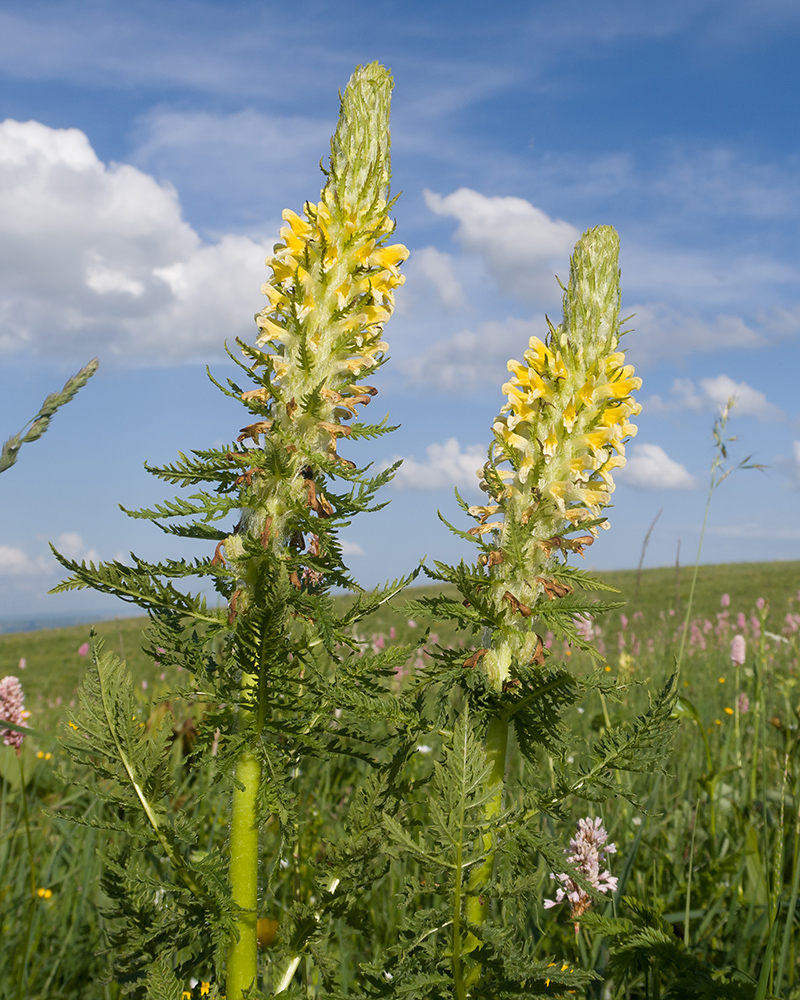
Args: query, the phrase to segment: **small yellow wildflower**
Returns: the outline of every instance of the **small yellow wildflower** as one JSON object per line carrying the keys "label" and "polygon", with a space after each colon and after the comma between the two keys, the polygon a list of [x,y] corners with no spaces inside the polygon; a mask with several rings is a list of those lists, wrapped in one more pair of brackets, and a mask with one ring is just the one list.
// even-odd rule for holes
{"label": "small yellow wildflower", "polygon": [[52,757],[52,753],[48,752],[38,751],[37,754],[38,759],[50,760]]}
{"label": "small yellow wildflower", "polygon": [[78,731],[78,727],[74,722],[70,721],[68,724],[70,728],[71,728],[75,731]]}
{"label": "small yellow wildflower", "polygon": [[39,898],[49,900],[53,894],[51,889],[47,888],[37,888],[37,895]]}
{"label": "small yellow wildflower", "polygon": [[726,681],[725,677],[721,676],[718,679],[719,683],[722,684],[726,682]]}
{"label": "small yellow wildflower", "polygon": [[611,668],[612,669],[610,665],[605,665],[604,669],[606,673],[607,672],[611,672]]}
{"label": "small yellow wildflower", "polygon": [[210,991],[210,982],[203,981],[200,985],[200,996],[208,995]]}
{"label": "small yellow wildflower", "polygon": [[191,1000],[192,996],[191,991],[185,990],[182,993],[182,1000]]}
{"label": "small yellow wildflower", "polygon": [[729,707],[726,706],[724,710],[727,715],[732,715],[735,713],[734,712],[733,708]]}
{"label": "small yellow wildflower", "polygon": [[716,719],[715,721],[715,725],[720,726],[722,725],[722,721],[720,719]]}

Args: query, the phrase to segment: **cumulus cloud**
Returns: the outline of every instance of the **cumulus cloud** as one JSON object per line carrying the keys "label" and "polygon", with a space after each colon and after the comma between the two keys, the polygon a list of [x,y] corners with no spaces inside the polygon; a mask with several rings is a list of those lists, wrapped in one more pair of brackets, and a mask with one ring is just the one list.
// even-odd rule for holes
{"label": "cumulus cloud", "polygon": [[176,190],[130,165],[101,163],[84,133],[76,129],[52,129],[39,122],[0,122],[0,352],[27,350],[38,355],[111,355],[138,363],[166,363],[200,359],[219,349],[222,338],[253,335],[252,315],[261,305],[258,289],[265,276],[263,260],[269,248],[246,237],[230,235],[207,245],[182,217]]}
{"label": "cumulus cloud", "polygon": [[[19,546],[0,545],[0,577],[31,577],[52,575],[60,569],[59,565],[48,549],[34,554]],[[53,543],[56,549],[68,559],[98,563],[100,558],[96,550],[87,547],[80,534],[73,532],[63,532]]]}
{"label": "cumulus cloud", "polygon": [[436,214],[455,218],[460,223],[455,235],[465,251],[480,256],[502,291],[524,300],[557,301],[560,295],[554,276],[559,269],[565,277],[568,271],[568,257],[581,233],[565,220],[553,219],[525,199],[514,197],[489,197],[467,188],[461,188],[446,197],[426,190],[424,194],[427,206]]}
{"label": "cumulus cloud", "polygon": [[92,562],[96,564],[100,562],[100,556],[94,548],[87,548],[82,536],[76,532],[65,532],[60,534],[53,544],[60,553],[69,559],[76,561]]}
{"label": "cumulus cloud", "polygon": [[629,446],[629,453],[626,466],[617,473],[620,482],[642,489],[675,489],[684,490],[696,488],[696,481],[684,466],[670,458],[659,445],[641,443]]}
{"label": "cumulus cloud", "polygon": [[800,539],[800,526],[780,525],[750,522],[736,524],[712,526],[708,529],[710,534],[719,536],[748,539],[753,538],[794,541]]}
{"label": "cumulus cloud", "polygon": [[499,386],[508,379],[507,362],[509,358],[521,358],[535,332],[541,334],[543,323],[512,318],[501,321],[491,320],[480,324],[476,330],[464,330],[445,340],[435,343],[426,351],[399,364],[411,383],[434,386],[442,391],[454,394],[471,392],[485,385]]}
{"label": "cumulus cloud", "polygon": [[713,377],[700,379],[697,386],[692,379],[684,378],[674,379],[669,397],[665,401],[657,394],[644,401],[644,407],[647,412],[674,412],[689,409],[697,412],[722,409],[732,397],[735,401],[735,415],[748,416],[755,416],[762,420],[779,420],[783,418],[783,412],[768,400],[765,394],[743,382],[737,382],[725,374]]}
{"label": "cumulus cloud", "polygon": [[661,361],[682,359],[693,353],[705,353],[732,348],[752,349],[764,346],[768,342],[761,334],[750,327],[739,316],[718,314],[712,321],[680,312],[662,303],[650,303],[643,305],[625,306],[624,313],[635,313],[632,323],[636,333],[623,342],[637,366],[651,366]]}
{"label": "cumulus cloud", "polygon": [[796,489],[800,489],[800,441],[794,441],[792,445],[792,453],[788,456],[781,456],[776,460],[776,464],[784,473],[789,486]]}
{"label": "cumulus cloud", "polygon": [[443,444],[433,443],[426,448],[427,460],[420,462],[411,457],[394,456],[391,461],[383,463],[383,469],[403,458],[403,463],[392,481],[395,488],[403,490],[429,491],[453,486],[469,489],[477,489],[479,483],[475,472],[482,467],[486,460],[486,447],[482,445],[468,445],[463,449],[456,438],[450,438]]}
{"label": "cumulus cloud", "polygon": [[339,540],[342,552],[346,556],[365,556],[365,551],[358,543],[346,540],[347,539],[341,539]]}
{"label": "cumulus cloud", "polygon": [[41,555],[33,557],[21,548],[13,546],[0,545],[0,577],[26,577],[43,575],[52,572],[52,561]]}
{"label": "cumulus cloud", "polygon": [[449,309],[457,309],[465,304],[464,290],[455,272],[451,255],[431,246],[412,252],[407,273],[407,284],[413,283],[418,274],[434,292],[442,305]]}

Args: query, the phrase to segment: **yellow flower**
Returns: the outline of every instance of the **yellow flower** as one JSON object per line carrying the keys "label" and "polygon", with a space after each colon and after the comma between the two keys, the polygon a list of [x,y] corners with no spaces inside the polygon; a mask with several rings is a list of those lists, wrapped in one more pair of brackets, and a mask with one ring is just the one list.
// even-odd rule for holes
{"label": "yellow flower", "polygon": [[53,894],[51,889],[47,888],[38,888],[36,892],[38,897],[42,899],[48,900],[52,898]]}
{"label": "yellow flower", "polygon": [[203,981],[200,985],[200,996],[208,995],[210,990],[210,982]]}
{"label": "yellow flower", "polygon": [[733,709],[729,707],[724,707],[724,711],[727,715],[731,715],[735,714]]}

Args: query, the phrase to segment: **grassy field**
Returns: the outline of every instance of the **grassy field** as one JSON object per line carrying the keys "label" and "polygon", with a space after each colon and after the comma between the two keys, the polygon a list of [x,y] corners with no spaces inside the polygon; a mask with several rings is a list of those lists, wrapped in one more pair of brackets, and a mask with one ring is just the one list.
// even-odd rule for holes
{"label": "grassy field", "polygon": [[[78,652],[89,639],[91,624],[60,629],[0,635],[0,676],[16,674],[23,680],[30,708],[38,713],[45,728],[61,713],[60,708],[73,700],[85,666],[85,658]],[[789,608],[789,601],[800,592],[800,561],[776,563],[749,563],[701,566],[698,574],[692,617],[699,620],[713,619],[720,610],[721,594],[728,593],[731,609],[751,613],[756,599],[762,597],[769,603],[771,620],[779,632],[779,623]],[[637,594],[637,571],[631,570],[599,573],[600,577],[620,590],[620,601],[626,602],[625,614],[630,618],[637,611],[642,611],[651,628],[662,611],[678,620],[685,612],[693,569],[682,567],[678,575],[674,567],[643,569]],[[173,680],[168,666],[156,662],[142,650],[146,617],[100,621],[94,628],[107,647],[126,660],[133,676],[151,685]],[[365,638],[392,633],[396,641],[407,641],[420,630],[408,626],[408,616],[402,612],[403,600],[439,591],[438,587],[411,587],[388,608],[373,616],[361,630]],[[444,643],[456,643],[460,638],[454,631],[439,629],[437,638]],[[22,657],[26,664],[23,672],[18,669]],[[427,624],[421,620],[416,624],[423,627]]]}
{"label": "grassy field", "polygon": [[[798,759],[800,596],[800,562],[701,566],[680,682],[680,724],[665,777],[631,780],[646,809],[638,809],[621,797],[598,807],[576,802],[575,816],[546,819],[548,831],[568,842],[576,817],[599,811],[618,850],[612,866],[621,886],[604,913],[626,915],[645,937],[662,935],[665,949],[678,946],[709,969],[739,969],[738,992],[714,991],[703,996],[752,998],[768,952],[771,958],[763,996],[800,997],[800,923],[797,904],[800,887],[800,768]],[[102,981],[103,959],[96,957],[105,930],[98,844],[107,834],[66,823],[63,816],[102,820],[103,800],[71,785],[71,767],[50,738],[75,694],[87,660],[80,649],[89,638],[89,625],[65,629],[0,636],[0,675],[17,674],[25,686],[31,726],[46,736],[25,738],[21,769],[12,748],[0,746],[0,981],[8,998],[117,998],[120,986]],[[692,571],[682,570],[677,592],[675,568],[643,570],[636,596],[637,572],[602,573],[628,604],[592,628],[609,674],[621,682],[615,704],[593,696],[568,719],[591,743],[612,727],[630,722],[673,669]],[[313,894],[313,859],[324,842],[337,840],[342,802],[358,783],[358,775],[310,767],[295,788],[306,839],[285,871],[277,869],[263,916],[280,924],[282,894]],[[502,911],[499,922],[524,932],[535,954],[562,954],[607,978],[613,942],[599,934],[575,938],[567,911],[538,909],[528,912]],[[110,648],[126,658],[140,691],[158,701],[179,677],[141,650],[144,618],[99,623],[96,630]],[[470,637],[410,619],[400,600],[359,629],[364,650],[432,632],[406,669],[422,668],[434,644],[470,646]],[[628,984],[591,987],[593,1000],[634,1000],[663,996],[671,975],[669,964],[653,969],[634,955]],[[365,959],[359,937],[343,925],[336,931],[344,992]],[[175,763],[178,794],[186,794],[181,760],[204,708],[182,706],[176,724]],[[386,928],[378,947],[388,944],[393,926],[390,910],[395,874],[364,902],[375,926]],[[225,819],[226,793],[208,791],[197,799],[197,829],[212,831]],[[547,636],[553,654],[579,673],[590,669],[588,659]],[[540,859],[533,870],[541,899],[554,893],[549,871]],[[731,662],[730,642],[737,633],[746,639],[747,659],[739,668]],[[632,914],[620,903],[625,893],[638,899],[641,910]],[[274,833],[264,832],[265,855],[277,850]],[[317,996],[318,985],[309,971],[305,996]],[[553,780],[546,760],[542,761],[542,782]],[[429,741],[433,760],[439,749],[434,732]],[[53,770],[62,770],[68,784],[57,782]],[[409,599],[432,588],[413,588]]]}

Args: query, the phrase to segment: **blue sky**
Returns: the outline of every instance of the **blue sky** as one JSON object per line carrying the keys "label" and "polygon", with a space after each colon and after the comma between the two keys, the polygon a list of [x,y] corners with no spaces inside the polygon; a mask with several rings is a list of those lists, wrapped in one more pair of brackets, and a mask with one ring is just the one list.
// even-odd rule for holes
{"label": "blue sky", "polygon": [[76,557],[178,556],[183,544],[124,516],[117,505],[145,506],[167,495],[142,465],[235,437],[243,413],[209,384],[203,366],[228,374],[222,341],[254,336],[265,257],[277,236],[281,210],[317,196],[338,98],[354,66],[377,58],[394,71],[393,166],[398,238],[412,250],[396,314],[385,331],[391,350],[370,415],[388,413],[400,431],[352,457],[407,461],[387,495],[392,504],[346,531],[353,572],[368,586],[407,571],[420,559],[471,556],[440,524],[435,511],[456,517],[453,486],[471,495],[510,358],[519,356],[561,306],[555,274],[566,279],[570,249],[583,229],[610,223],[620,232],[624,311],[636,314],[625,342],[643,382],[640,424],[609,512],[611,526],[586,557],[595,568],[636,566],[646,530],[660,509],[645,565],[662,565],[694,558],[706,495],[714,415],[730,393],[738,397],[731,423],[734,461],[751,454],[768,469],[732,474],[714,497],[704,562],[800,559],[800,410],[796,386],[800,363],[800,156],[798,127],[800,8],[794,0],[669,0],[657,7],[636,2],[510,2],[500,5],[435,3],[147,3],[0,3],[0,435],[7,437],[32,416],[44,396],[95,354],[101,371],[0,481],[0,618],[114,609],[96,594],[46,596],[60,575],[46,542]]}

